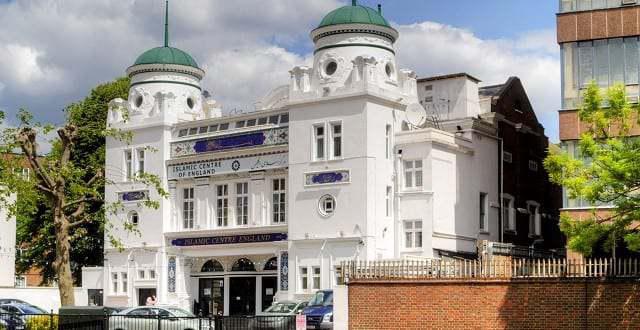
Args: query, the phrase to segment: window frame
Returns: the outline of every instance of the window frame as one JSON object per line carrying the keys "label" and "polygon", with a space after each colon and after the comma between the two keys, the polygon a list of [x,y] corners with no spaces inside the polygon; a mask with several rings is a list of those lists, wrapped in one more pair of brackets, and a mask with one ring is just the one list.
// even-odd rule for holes
{"label": "window frame", "polygon": [[[327,159],[327,132],[325,123],[318,123],[313,125],[312,126],[312,139],[313,143],[312,152],[312,159],[315,161],[322,161]],[[317,129],[322,128],[323,135],[318,134]],[[319,152],[320,148],[323,154],[319,155]]]}
{"label": "window frame", "polygon": [[[239,182],[234,182],[235,186],[236,213],[235,211],[236,226],[243,227],[249,225],[250,217],[250,204],[249,183],[246,181]],[[243,187],[240,189],[238,188]]]}
{"label": "window frame", "polygon": [[191,186],[183,187],[181,191],[182,203],[182,229],[194,229],[195,225],[195,188]]}
{"label": "window frame", "polygon": [[[542,227],[540,210],[541,206],[538,202],[530,200],[526,202],[526,208],[528,215],[528,237],[542,237]],[[531,207],[535,208],[532,214],[531,212]]]}
{"label": "window frame", "polygon": [[[287,184],[287,179],[284,177],[271,178],[271,209],[271,223],[275,225],[281,225],[287,223]],[[278,182],[278,188],[276,191],[276,182]]]}
{"label": "window frame", "polygon": [[134,165],[133,154],[133,150],[129,148],[129,149],[122,150],[124,151],[123,152],[124,181],[131,181],[133,178],[135,172],[133,167]]}
{"label": "window frame", "polygon": [[[402,161],[403,179],[403,188],[406,190],[419,190],[423,189],[424,185],[424,171],[423,173],[424,165],[424,160],[420,158],[418,159],[407,159]],[[417,184],[417,177],[418,172],[420,175],[420,185]],[[420,166],[417,168],[417,162],[420,162]],[[407,164],[411,164],[411,167],[407,167]],[[408,180],[409,176],[412,179]],[[410,173],[410,176],[406,175]]]}
{"label": "window frame", "polygon": [[299,267],[299,272],[298,281],[300,285],[298,291],[301,292],[306,293],[318,291],[322,286],[322,271],[320,266],[316,265],[304,265]]}
{"label": "window frame", "polygon": [[478,215],[479,233],[489,233],[489,225],[488,221],[489,217],[489,202],[488,193],[484,192],[479,193]]}
{"label": "window frame", "polygon": [[393,190],[392,186],[386,186],[385,195],[385,217],[389,219],[392,215],[393,202]]}
{"label": "window frame", "polygon": [[[403,220],[402,223],[403,242],[402,249],[406,251],[418,251],[423,249],[424,245],[424,223],[422,219],[411,219],[409,220]],[[418,233],[420,238],[419,240],[420,244],[418,246]],[[410,227],[406,226],[411,223]],[[417,224],[419,224],[419,228],[418,228]],[[407,238],[410,237],[410,239]]]}
{"label": "window frame", "polygon": [[136,148],[136,173],[140,175],[140,174],[144,174],[146,170],[145,165],[146,167],[145,161],[146,163],[146,152],[145,148]]}
{"label": "window frame", "polygon": [[[215,196],[216,204],[215,202],[216,214],[216,228],[225,228],[229,227],[229,183],[222,183],[215,185]],[[222,189],[222,194],[221,191],[221,187]]]}
{"label": "window frame", "polygon": [[[515,199],[512,195],[504,193],[503,195],[502,193],[501,204],[502,219],[503,225],[503,230],[506,232],[516,233],[517,229],[517,221],[516,223],[517,216],[515,212],[516,211],[515,206]],[[505,209],[505,201],[507,201],[507,206]]]}
{"label": "window frame", "polygon": [[385,158],[387,159],[391,159],[392,149],[392,144],[391,146],[392,140],[392,127],[390,124],[386,124],[385,127]]}
{"label": "window frame", "polygon": [[[342,159],[344,156],[344,145],[343,140],[344,126],[341,121],[333,121],[328,124],[330,137],[329,139],[330,149],[330,159],[334,160],[335,159]],[[340,127],[340,133],[335,133],[335,127]],[[336,150],[340,152],[336,155]],[[338,138],[338,144],[335,143]],[[336,149],[337,144],[338,148]]]}

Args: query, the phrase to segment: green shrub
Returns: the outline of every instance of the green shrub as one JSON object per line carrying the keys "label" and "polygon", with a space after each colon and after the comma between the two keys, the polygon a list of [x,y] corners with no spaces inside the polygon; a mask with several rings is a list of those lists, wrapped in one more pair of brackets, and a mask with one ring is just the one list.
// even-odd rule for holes
{"label": "green shrub", "polygon": [[28,317],[26,324],[26,330],[45,330],[58,329],[58,316],[51,317],[47,315],[39,315],[34,317]]}

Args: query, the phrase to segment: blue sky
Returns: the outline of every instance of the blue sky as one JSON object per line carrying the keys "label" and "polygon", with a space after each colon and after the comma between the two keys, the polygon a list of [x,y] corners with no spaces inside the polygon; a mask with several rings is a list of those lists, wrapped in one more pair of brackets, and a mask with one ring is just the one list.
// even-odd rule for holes
{"label": "blue sky", "polygon": [[[0,0],[0,55],[0,108],[12,115],[21,107],[29,108],[42,121],[62,123],[64,106],[85,96],[94,85],[123,75],[125,70],[141,52],[161,43],[163,0]],[[420,76],[466,71],[480,78],[485,85],[504,82],[512,74],[521,78],[539,117],[553,141],[557,139],[557,112],[560,102],[559,52],[555,39],[556,0],[359,0],[359,3],[373,7],[382,2],[384,16],[402,33],[396,46],[400,66],[414,70]],[[250,109],[253,103],[272,88],[288,82],[288,72],[293,66],[310,63],[312,47],[308,34],[328,11],[352,1],[330,0],[171,0],[171,28],[172,44],[191,53],[208,73],[202,84],[226,107]]]}

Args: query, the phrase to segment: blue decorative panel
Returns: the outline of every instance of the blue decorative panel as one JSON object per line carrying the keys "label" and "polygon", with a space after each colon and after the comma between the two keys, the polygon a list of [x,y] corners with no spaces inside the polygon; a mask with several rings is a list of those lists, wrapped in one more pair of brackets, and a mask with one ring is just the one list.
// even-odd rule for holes
{"label": "blue decorative panel", "polygon": [[350,174],[348,170],[340,170],[336,171],[332,171],[313,173],[309,173],[305,174],[305,185],[320,185],[331,184],[346,183],[350,182]]}
{"label": "blue decorative panel", "polygon": [[124,202],[137,201],[147,199],[148,193],[148,191],[133,191],[129,192],[124,192],[119,194],[120,196],[120,200]]}
{"label": "blue decorative panel", "polygon": [[203,153],[218,152],[229,150],[260,146],[280,145],[288,143],[288,127],[277,128],[236,135],[230,135],[212,138],[172,143],[171,148],[171,157],[176,157],[185,156]]}
{"label": "blue decorative panel", "polygon": [[280,290],[284,291],[288,291],[288,252],[286,251],[282,251],[280,255],[280,266],[279,270],[280,276]]}
{"label": "blue decorative panel", "polygon": [[168,292],[171,293],[175,293],[176,291],[176,257],[169,257],[168,262]]}

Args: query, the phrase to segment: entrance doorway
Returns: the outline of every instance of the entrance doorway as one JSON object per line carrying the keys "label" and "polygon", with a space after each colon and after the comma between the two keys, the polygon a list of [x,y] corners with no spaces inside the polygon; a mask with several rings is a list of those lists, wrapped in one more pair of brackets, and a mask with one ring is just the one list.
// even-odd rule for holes
{"label": "entrance doorway", "polygon": [[274,297],[277,291],[277,276],[262,276],[262,309],[263,311],[272,305]]}
{"label": "entrance doorway", "polygon": [[255,315],[256,285],[256,277],[230,277],[229,300],[229,315]]}
{"label": "entrance doorway", "polygon": [[138,306],[145,306],[146,304],[147,298],[154,296],[156,296],[156,289],[154,288],[139,288],[138,291]]}
{"label": "entrance doorway", "polygon": [[222,316],[224,312],[224,278],[203,278],[199,280],[199,310],[196,311],[197,314],[200,314],[205,317],[212,316]]}

